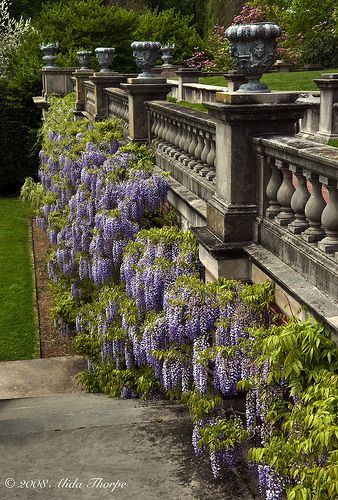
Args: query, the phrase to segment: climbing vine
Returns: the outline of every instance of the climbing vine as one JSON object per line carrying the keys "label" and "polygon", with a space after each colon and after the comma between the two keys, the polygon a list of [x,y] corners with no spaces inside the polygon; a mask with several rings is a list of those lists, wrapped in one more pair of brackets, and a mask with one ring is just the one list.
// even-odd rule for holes
{"label": "climbing vine", "polygon": [[[281,325],[270,309],[274,293],[272,284],[251,285],[229,280],[205,284],[196,241],[189,231],[184,232],[171,223],[174,219],[168,210],[163,211],[168,187],[167,179],[154,170],[153,154],[145,146],[121,145],[122,134],[119,121],[98,122],[71,122],[72,97],[61,100],[53,99],[43,130],[43,149],[41,153],[40,188],[27,183],[24,195],[33,199],[36,191],[41,206],[38,222],[48,233],[51,243],[48,266],[55,299],[53,314],[60,334],[73,336],[76,350],[88,359],[88,370],[80,376],[88,390],[118,397],[170,398],[187,404],[193,421],[192,442],[196,455],[209,458],[214,477],[221,477],[227,471],[247,459],[258,476],[261,495],[268,499],[334,499],[338,495],[337,476],[338,401],[337,376],[338,359],[336,346],[323,326],[311,319],[303,322],[293,319]],[[229,409],[226,401],[241,394],[245,397],[245,412]]]}

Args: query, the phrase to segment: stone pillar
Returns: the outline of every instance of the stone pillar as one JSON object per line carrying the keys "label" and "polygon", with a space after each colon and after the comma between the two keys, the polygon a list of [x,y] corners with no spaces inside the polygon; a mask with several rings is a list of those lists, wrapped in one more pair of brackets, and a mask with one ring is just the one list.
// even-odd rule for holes
{"label": "stone pillar", "polygon": [[51,95],[55,95],[64,96],[73,90],[71,78],[74,72],[78,68],[65,68],[54,67],[50,68],[42,68],[42,78],[43,96],[47,99]]}
{"label": "stone pillar", "polygon": [[338,138],[338,73],[334,73],[330,74],[322,74],[320,79],[314,81],[320,89],[320,107],[319,130],[315,136],[316,140],[326,143],[330,140]]}
{"label": "stone pillar", "polygon": [[307,106],[293,102],[297,99],[298,93],[243,94],[233,93],[216,93],[216,101],[220,98],[223,102],[210,103],[206,104],[210,116],[216,120],[216,187],[214,196],[207,202],[207,225],[210,231],[223,242],[250,242],[253,238],[253,222],[257,215],[258,195],[258,181],[255,155],[251,143],[251,137],[255,135],[272,134],[294,135],[295,124],[301,117]]}
{"label": "stone pillar", "polygon": [[184,84],[187,83],[198,83],[198,79],[202,74],[202,72],[198,70],[190,69],[183,69],[176,71],[176,75],[178,78],[178,82],[177,99],[180,100],[185,100]]}
{"label": "stone pillar", "polygon": [[111,74],[105,73],[94,73],[90,80],[94,85],[94,98],[95,104],[94,117],[95,121],[104,120],[107,116],[107,103],[104,91],[105,88],[120,88],[121,84],[124,80],[124,77],[120,75],[112,73]]}
{"label": "stone pillar", "polygon": [[73,75],[76,81],[76,97],[75,110],[76,112],[80,112],[84,110],[85,102],[85,94],[84,81],[89,80],[90,80],[93,75],[94,71],[89,69],[87,70],[78,70],[73,73]]}
{"label": "stone pillar", "polygon": [[148,116],[148,112],[145,103],[148,101],[161,101],[166,100],[167,94],[171,91],[171,86],[167,84],[165,79],[153,77],[154,78],[129,78],[127,83],[121,85],[121,88],[125,90],[128,95],[129,117],[129,135],[128,139],[137,143],[144,143],[148,142],[149,135]]}

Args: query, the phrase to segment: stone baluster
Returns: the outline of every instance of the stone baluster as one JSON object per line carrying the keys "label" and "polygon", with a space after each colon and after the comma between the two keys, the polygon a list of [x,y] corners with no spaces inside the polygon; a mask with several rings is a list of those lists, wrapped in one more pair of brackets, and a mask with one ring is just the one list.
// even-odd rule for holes
{"label": "stone baluster", "polygon": [[173,147],[171,152],[170,153],[171,156],[175,157],[175,155],[177,152],[179,148],[180,136],[180,130],[177,119],[173,119],[172,122],[172,127],[173,125],[172,132],[172,141]]}
{"label": "stone baluster", "polygon": [[155,123],[154,134],[155,138],[153,142],[154,144],[158,144],[159,140],[160,140],[159,133],[161,123],[160,121],[160,117],[158,113],[154,112],[153,115],[153,119]]}
{"label": "stone baluster", "polygon": [[290,165],[290,171],[294,173],[296,177],[298,182],[297,187],[292,197],[291,202],[291,207],[295,215],[295,219],[288,225],[288,229],[295,234],[300,234],[308,228],[309,224],[305,216],[305,207],[308,200],[310,196],[310,194],[307,188],[307,183],[306,179],[303,174],[303,169],[296,166]]}
{"label": "stone baluster", "polygon": [[161,148],[164,152],[165,151],[169,144],[168,140],[169,138],[170,129],[169,126],[170,122],[170,118],[169,117],[165,117],[164,120],[164,125],[163,140],[163,144]]}
{"label": "stone baluster", "polygon": [[179,139],[180,139],[178,123],[177,119],[173,119],[172,122],[172,144],[173,146],[169,153],[170,156],[174,157],[177,152],[179,144]]}
{"label": "stone baluster", "polygon": [[190,153],[190,149],[193,139],[194,139],[193,132],[193,126],[189,124],[187,124],[187,140],[185,149],[186,153],[185,157],[181,160],[186,166],[191,159]]}
{"label": "stone baluster", "polygon": [[188,158],[189,140],[189,136],[188,125],[184,121],[183,126],[182,135],[179,142],[179,147],[181,151],[181,153],[178,159],[181,163],[185,162],[183,161]]}
{"label": "stone baluster", "polygon": [[282,177],[281,173],[276,164],[276,160],[270,157],[266,157],[265,160],[266,165],[271,169],[271,176],[266,188],[266,194],[269,202],[269,206],[266,211],[266,218],[273,219],[279,213],[281,209],[280,205],[277,200],[277,194],[282,182]]}
{"label": "stone baluster", "polygon": [[202,169],[200,170],[199,174],[204,177],[207,175],[210,170],[210,168],[207,161],[208,156],[211,150],[210,135],[207,131],[203,133],[204,140],[204,144],[205,144],[201,154],[201,160],[204,165]]}
{"label": "stone baluster", "polygon": [[183,133],[183,124],[181,120],[179,119],[177,119],[176,124],[176,138],[175,136],[176,143],[176,147],[175,152],[173,155],[173,156],[176,160],[182,155],[182,151],[180,147],[182,135]]}
{"label": "stone baluster", "polygon": [[207,159],[207,163],[209,167],[209,171],[206,175],[206,179],[212,181],[216,178],[216,174],[215,168],[216,156],[215,135],[214,137],[211,133],[210,135],[210,150]]}
{"label": "stone baluster", "polygon": [[197,147],[195,151],[195,157],[196,161],[194,167],[193,165],[193,170],[198,173],[203,167],[204,166],[201,160],[201,155],[203,150],[205,146],[204,141],[203,132],[201,129],[197,129],[198,138],[197,136],[198,142]]}
{"label": "stone baluster", "polygon": [[309,226],[302,234],[302,238],[309,242],[314,242],[319,241],[325,236],[325,232],[321,226],[321,219],[322,213],[326,205],[325,201],[322,195],[322,188],[318,175],[304,169],[304,174],[306,178],[310,180],[312,187],[312,191],[309,199],[306,204],[305,209],[305,215],[309,222]]}
{"label": "stone baluster", "polygon": [[193,127],[193,140],[189,148],[189,154],[191,157],[187,164],[190,169],[193,169],[194,167],[197,163],[197,156],[196,151],[199,146],[198,129],[195,127]]}
{"label": "stone baluster", "polygon": [[165,130],[165,119],[164,115],[160,114],[159,116],[160,122],[159,134],[159,138],[158,149],[161,149],[164,144]]}
{"label": "stone baluster", "polygon": [[168,118],[168,127],[166,135],[166,139],[167,145],[164,149],[164,153],[169,155],[172,151],[175,151],[173,139],[174,139],[174,127],[173,120],[172,118]]}
{"label": "stone baluster", "polygon": [[187,160],[188,156],[189,143],[188,141],[189,135],[188,126],[186,122],[181,122],[182,124],[181,130],[181,134],[179,138],[178,148],[180,152],[177,158],[180,163],[183,163],[186,158]]}
{"label": "stone baluster", "polygon": [[322,239],[318,244],[318,248],[320,248],[323,252],[328,253],[333,253],[338,252],[338,200],[337,181],[320,176],[319,181],[326,186],[329,193],[329,199],[327,204],[322,213],[321,219],[322,225],[328,235]]}
{"label": "stone baluster", "polygon": [[155,112],[151,111],[150,115],[151,125],[151,143],[155,145],[157,136],[156,130],[158,126],[157,117]]}
{"label": "stone baluster", "polygon": [[292,180],[292,173],[290,172],[288,163],[278,161],[280,164],[280,168],[282,172],[283,180],[281,185],[277,193],[277,201],[281,206],[281,210],[274,220],[281,226],[287,225],[292,222],[294,218],[294,214],[291,205],[291,200],[293,195],[295,191]]}

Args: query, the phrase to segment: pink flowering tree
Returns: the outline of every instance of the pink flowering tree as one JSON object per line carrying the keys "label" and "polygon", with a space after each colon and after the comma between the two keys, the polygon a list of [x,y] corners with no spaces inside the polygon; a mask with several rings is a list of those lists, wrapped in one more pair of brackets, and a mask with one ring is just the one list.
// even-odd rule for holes
{"label": "pink flowering tree", "polygon": [[225,36],[225,27],[223,26],[215,25],[212,30],[207,39],[207,51],[197,49],[186,62],[188,67],[199,69],[203,71],[225,71],[233,68],[233,62],[230,53],[230,49],[229,42]]}

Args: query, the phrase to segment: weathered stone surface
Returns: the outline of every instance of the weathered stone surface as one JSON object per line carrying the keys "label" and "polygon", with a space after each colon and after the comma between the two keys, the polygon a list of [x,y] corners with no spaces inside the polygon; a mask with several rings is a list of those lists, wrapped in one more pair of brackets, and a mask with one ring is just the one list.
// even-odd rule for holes
{"label": "weathered stone surface", "polygon": [[153,78],[151,83],[132,83],[122,84],[121,87],[128,94],[129,112],[129,139],[134,142],[141,143],[147,143],[149,136],[146,101],[166,100],[166,96],[170,91],[170,86],[165,83],[157,83],[157,79]]}
{"label": "weathered stone surface", "polygon": [[[243,469],[236,475],[229,471],[220,482],[213,480],[209,462],[194,457],[191,441],[192,423],[185,407],[164,402],[145,402],[138,400],[125,400],[111,399],[102,395],[76,394],[0,402],[1,447],[2,453],[0,458],[1,472],[0,492],[3,500],[18,498],[28,500],[35,499],[38,495],[45,500],[74,499],[97,499],[118,498],[122,500],[138,499],[143,500],[252,500],[256,497],[250,488],[250,480]],[[111,488],[91,487],[91,478],[102,478],[102,483],[125,482],[125,487],[118,486],[112,493]],[[19,488],[20,481],[45,480],[46,487],[31,487]],[[17,484],[11,489],[5,487],[5,478],[13,478]],[[229,407],[243,408],[234,400],[228,402]]]}

